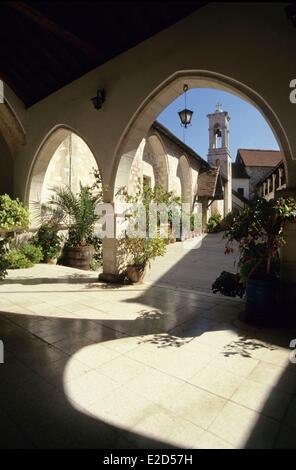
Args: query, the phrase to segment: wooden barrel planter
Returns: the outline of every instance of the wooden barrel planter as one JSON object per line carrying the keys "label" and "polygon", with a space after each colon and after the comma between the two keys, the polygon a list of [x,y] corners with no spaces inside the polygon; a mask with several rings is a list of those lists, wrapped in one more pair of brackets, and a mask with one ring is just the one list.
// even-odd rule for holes
{"label": "wooden barrel planter", "polygon": [[67,266],[79,269],[85,270],[89,270],[91,263],[93,259],[94,251],[94,246],[79,246],[77,247],[68,247],[66,251],[66,260]]}

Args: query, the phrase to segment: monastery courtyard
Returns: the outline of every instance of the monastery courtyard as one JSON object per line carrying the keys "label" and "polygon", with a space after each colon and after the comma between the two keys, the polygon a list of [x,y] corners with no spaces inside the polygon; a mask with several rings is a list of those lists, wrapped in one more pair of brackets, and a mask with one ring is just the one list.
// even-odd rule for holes
{"label": "monastery courtyard", "polygon": [[[212,294],[207,283],[215,272],[229,267],[230,259],[220,255],[224,245],[220,234],[207,236],[198,250],[187,250],[182,261],[179,244],[171,245],[161,265],[155,262],[145,284],[130,286],[105,285],[97,282],[97,273],[80,271],[60,266],[38,265],[26,270],[10,271],[8,278],[0,285],[1,331],[4,347],[4,364],[0,364],[0,431],[2,448],[257,448],[295,448],[296,388],[296,365],[289,361],[289,342],[296,334],[292,329],[266,329],[249,327],[239,319],[244,303]],[[191,264],[200,261],[196,283],[187,283],[187,273],[197,267]],[[175,251],[177,254],[170,273],[168,267]]]}

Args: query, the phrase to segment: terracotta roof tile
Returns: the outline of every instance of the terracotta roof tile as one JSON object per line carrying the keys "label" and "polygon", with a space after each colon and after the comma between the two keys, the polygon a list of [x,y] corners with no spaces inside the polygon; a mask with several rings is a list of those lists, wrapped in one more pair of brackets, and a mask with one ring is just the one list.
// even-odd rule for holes
{"label": "terracotta roof tile", "polygon": [[246,149],[238,149],[237,158],[241,157],[246,167],[247,166],[253,166],[272,167],[276,166],[280,161],[284,159],[284,155],[282,151],[270,150],[262,150],[256,149],[258,150]]}
{"label": "terracotta roof tile", "polygon": [[197,195],[200,197],[214,197],[216,188],[216,184],[219,172],[219,168],[212,168],[208,170],[199,174],[198,183],[198,188]]}

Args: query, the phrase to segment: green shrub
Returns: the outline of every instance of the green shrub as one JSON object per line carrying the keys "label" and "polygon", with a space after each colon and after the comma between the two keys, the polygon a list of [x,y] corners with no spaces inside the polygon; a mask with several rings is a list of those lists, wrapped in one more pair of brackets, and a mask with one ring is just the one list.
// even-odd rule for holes
{"label": "green shrub", "polygon": [[207,232],[212,233],[216,233],[220,231],[221,229],[221,216],[219,213],[215,213],[211,215],[207,224]]}
{"label": "green shrub", "polygon": [[102,261],[98,261],[95,259],[94,259],[91,261],[90,268],[93,272],[94,271],[98,271],[98,270],[102,265]]}
{"label": "green shrub", "polygon": [[238,296],[242,298],[245,292],[245,285],[241,282],[239,273],[234,274],[229,272],[223,271],[220,275],[215,281],[212,286],[213,293],[220,292],[222,295],[227,296],[234,297]]}
{"label": "green shrub", "polygon": [[151,262],[150,261],[154,259],[158,256],[164,256],[166,249],[166,240],[162,238],[157,237],[149,238],[136,237],[132,238],[126,237],[121,241],[121,246],[131,259],[131,264],[144,267]]}
{"label": "green shrub", "polygon": [[22,253],[20,249],[13,248],[7,253],[5,258],[7,263],[7,268],[10,269],[19,269],[32,267],[33,265],[32,261],[29,260],[24,253]]}
{"label": "green shrub", "polygon": [[6,244],[5,240],[0,240],[0,280],[2,280],[6,277],[7,273],[8,264],[6,258],[6,251],[5,244]]}
{"label": "green shrub", "polygon": [[33,243],[37,246],[40,246],[42,251],[42,256],[41,260],[45,262],[53,259],[58,258],[61,250],[61,239],[58,234],[58,229],[54,226],[43,224],[39,229],[37,233],[33,239]]}
{"label": "green shrub", "polygon": [[29,211],[18,198],[13,200],[6,194],[0,196],[0,230],[7,231],[24,230],[28,227],[29,223]]}
{"label": "green shrub", "polygon": [[39,263],[42,258],[42,251],[41,247],[30,244],[25,244],[18,248],[13,248],[8,251],[5,256],[5,261],[8,269],[19,269],[32,267],[35,264]]}
{"label": "green shrub", "polygon": [[19,251],[33,264],[37,264],[42,260],[43,256],[42,250],[41,246],[30,244],[24,244],[24,245],[20,247]]}

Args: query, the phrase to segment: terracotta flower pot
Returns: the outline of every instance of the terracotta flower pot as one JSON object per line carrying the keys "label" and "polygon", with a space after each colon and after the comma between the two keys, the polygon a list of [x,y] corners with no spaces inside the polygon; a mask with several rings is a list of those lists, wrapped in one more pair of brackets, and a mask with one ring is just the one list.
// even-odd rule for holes
{"label": "terracotta flower pot", "polygon": [[127,268],[127,275],[130,281],[134,283],[137,283],[142,282],[146,271],[146,266],[128,265]]}

